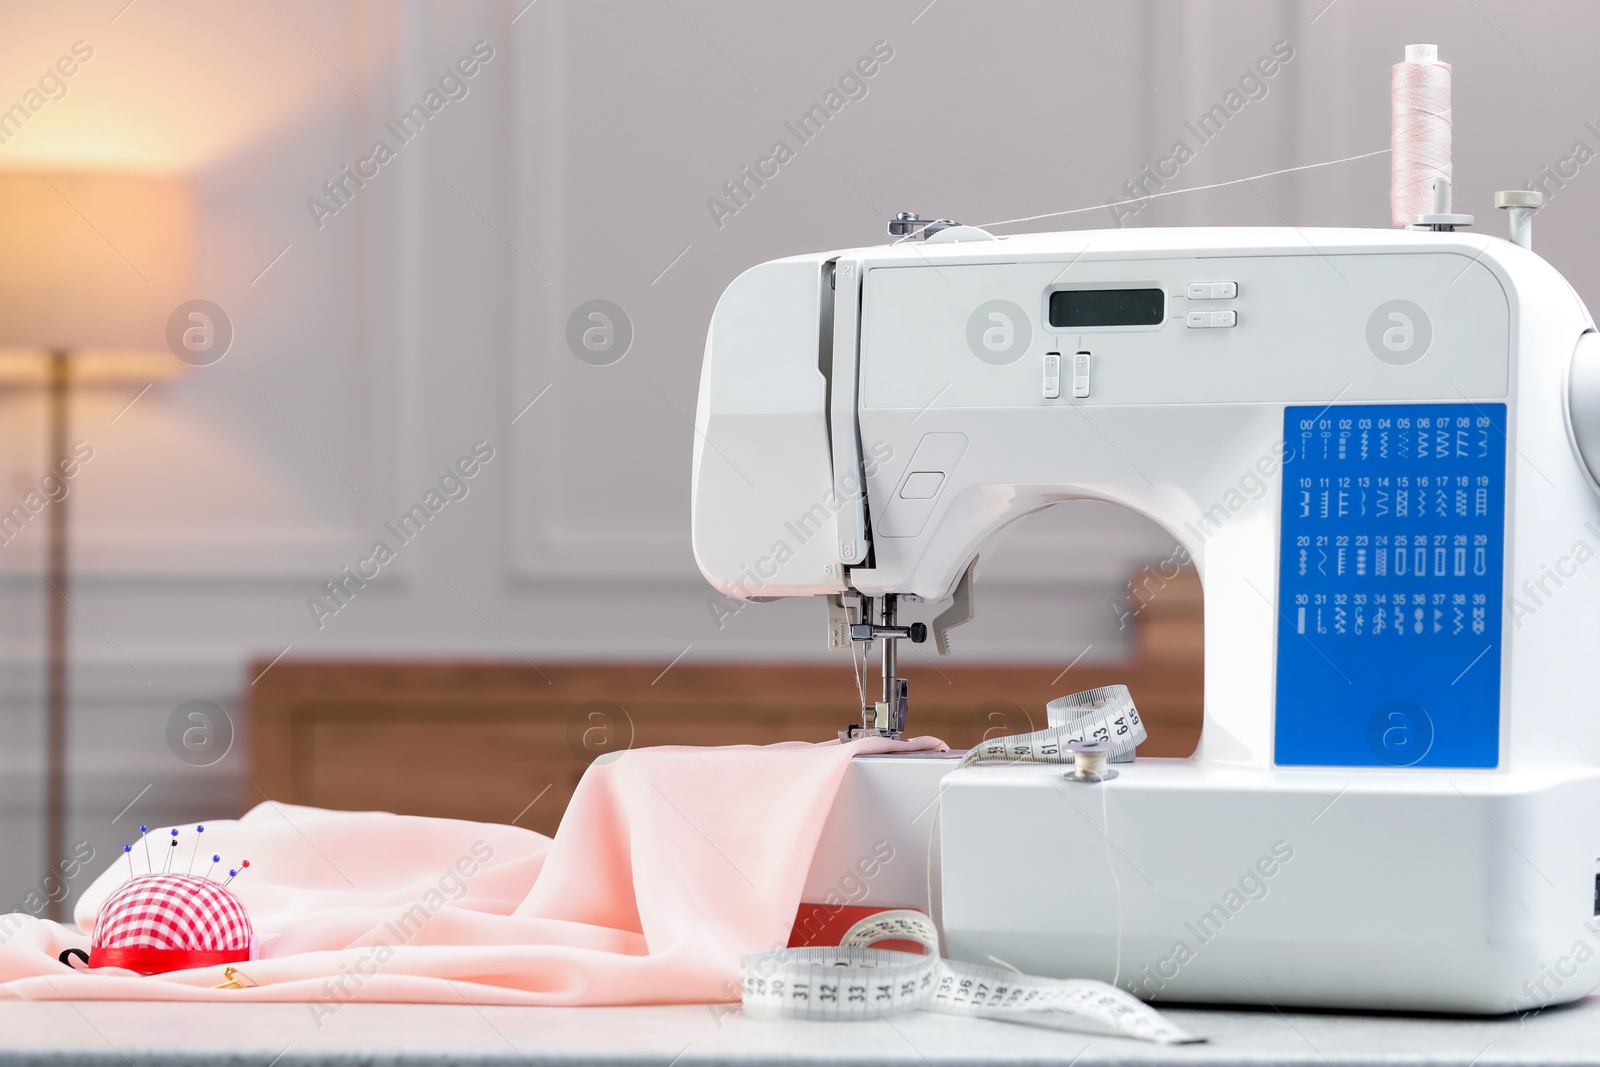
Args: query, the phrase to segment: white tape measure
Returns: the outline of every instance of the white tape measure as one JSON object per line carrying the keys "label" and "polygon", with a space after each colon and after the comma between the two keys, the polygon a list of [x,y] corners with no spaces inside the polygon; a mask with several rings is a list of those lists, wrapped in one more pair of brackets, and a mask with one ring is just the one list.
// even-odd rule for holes
{"label": "white tape measure", "polygon": [[[939,958],[936,927],[919,911],[897,910],[875,914],[850,927],[838,948],[797,948],[746,956],[741,966],[744,1013],[753,1018],[792,1018],[825,1021],[864,1021],[915,1010],[984,1017],[1051,1028],[1129,1037],[1168,1045],[1200,1041],[1167,1022],[1155,1010],[1124,991],[1099,981],[1046,979]],[[924,946],[925,955],[866,947],[885,940],[912,940]]]}
{"label": "white tape measure", "polygon": [[1048,726],[1045,730],[985,740],[967,752],[960,766],[983,762],[1021,762],[1070,763],[1075,759],[1069,745],[1076,743],[1105,744],[1112,762],[1131,761],[1134,748],[1148,737],[1127,686],[1113,685],[1089,690],[1052,700],[1047,704]]}

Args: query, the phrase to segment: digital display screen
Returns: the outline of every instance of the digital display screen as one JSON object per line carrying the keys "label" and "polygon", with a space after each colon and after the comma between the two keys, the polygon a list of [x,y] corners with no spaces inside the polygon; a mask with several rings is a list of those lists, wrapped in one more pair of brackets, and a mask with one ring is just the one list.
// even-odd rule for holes
{"label": "digital display screen", "polygon": [[1165,313],[1165,294],[1158,288],[1072,289],[1050,292],[1048,302],[1049,327],[1057,329],[1073,329],[1124,326],[1147,326],[1162,323]]}

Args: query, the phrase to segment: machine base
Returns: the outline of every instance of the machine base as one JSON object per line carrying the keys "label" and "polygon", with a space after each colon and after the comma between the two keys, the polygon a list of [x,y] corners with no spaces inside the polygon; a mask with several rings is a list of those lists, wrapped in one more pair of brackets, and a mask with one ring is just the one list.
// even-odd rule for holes
{"label": "machine base", "polygon": [[[1596,916],[1600,834],[1600,775],[1584,771],[1516,775],[1493,772],[1212,768],[1187,760],[1139,759],[1114,781],[1093,785],[1065,783],[1061,766],[982,766],[953,771],[954,759],[878,757],[855,760],[824,831],[804,897],[812,903],[918,907],[939,919],[950,958],[1005,963],[1031,974],[1111,980],[1142,997],[1155,1001],[1503,1014],[1578,999],[1600,985],[1600,917]],[[937,839],[928,873],[930,833]]]}

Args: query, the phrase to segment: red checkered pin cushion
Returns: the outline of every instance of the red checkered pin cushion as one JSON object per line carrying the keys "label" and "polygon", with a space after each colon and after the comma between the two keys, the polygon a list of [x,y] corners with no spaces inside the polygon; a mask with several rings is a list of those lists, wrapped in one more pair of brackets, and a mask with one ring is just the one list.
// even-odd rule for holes
{"label": "red checkered pin cushion", "polygon": [[227,888],[206,878],[172,874],[151,874],[135,877],[116,890],[101,907],[95,923],[89,959],[89,967],[118,967],[146,974],[248,961],[254,933],[243,903]]}

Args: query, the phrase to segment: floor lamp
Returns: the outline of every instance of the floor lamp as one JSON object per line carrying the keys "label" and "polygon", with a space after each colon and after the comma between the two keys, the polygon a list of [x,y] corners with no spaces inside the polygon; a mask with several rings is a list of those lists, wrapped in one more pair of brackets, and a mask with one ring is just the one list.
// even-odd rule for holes
{"label": "floor lamp", "polygon": [[[0,171],[0,388],[40,391],[46,400],[47,449],[44,467],[33,482],[48,475],[65,481],[60,463],[70,454],[71,397],[77,390],[144,384],[176,376],[187,368],[168,349],[169,318],[192,296],[193,197],[186,183],[172,178],[116,174]],[[59,500],[31,490],[0,516],[12,536],[41,517],[46,528],[45,647],[44,885],[61,882],[68,854],[68,689],[71,556],[69,542],[70,484]],[[63,919],[62,900],[48,891],[48,918]]]}

